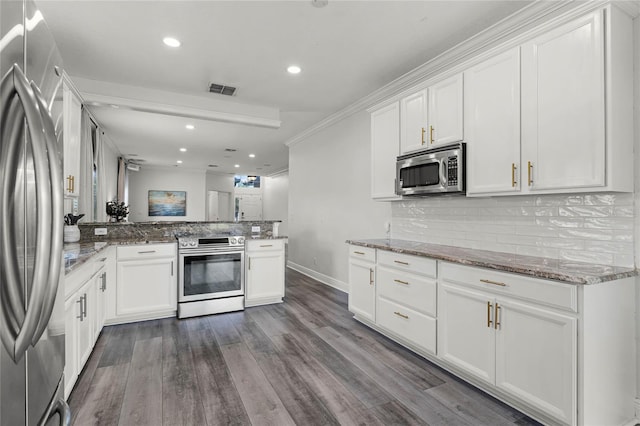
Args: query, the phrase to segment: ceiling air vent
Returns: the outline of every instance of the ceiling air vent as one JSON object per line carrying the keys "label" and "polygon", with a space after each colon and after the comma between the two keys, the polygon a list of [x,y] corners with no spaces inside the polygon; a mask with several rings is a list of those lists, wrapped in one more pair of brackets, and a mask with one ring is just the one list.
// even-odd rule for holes
{"label": "ceiling air vent", "polygon": [[209,87],[209,92],[219,94],[230,96],[234,95],[237,89],[236,87],[227,86],[221,84],[211,83]]}

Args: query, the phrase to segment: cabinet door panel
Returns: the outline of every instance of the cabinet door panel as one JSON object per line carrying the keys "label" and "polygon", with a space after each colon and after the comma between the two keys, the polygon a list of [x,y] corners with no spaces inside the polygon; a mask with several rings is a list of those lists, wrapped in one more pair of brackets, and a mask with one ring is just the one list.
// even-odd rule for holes
{"label": "cabinet door panel", "polygon": [[451,143],[463,140],[463,77],[461,73],[448,79],[444,80],[429,87],[429,99],[428,112],[430,129],[427,129],[429,133],[428,138],[432,145]]}
{"label": "cabinet door panel", "polygon": [[520,185],[519,173],[520,167],[520,62],[519,47],[473,67],[465,73],[464,105],[465,137],[467,144],[467,194],[478,194],[519,191]]}
{"label": "cabinet door panel", "polygon": [[65,306],[65,366],[64,370],[65,380],[65,398],[70,394],[79,372],[78,363],[79,365],[77,341],[79,317],[81,310],[79,300],[79,295],[75,295],[66,301]]}
{"label": "cabinet door panel", "polygon": [[117,262],[117,271],[116,311],[118,315],[171,310],[177,310],[177,284],[175,274],[175,265],[173,259],[145,259],[143,260],[130,260]]}
{"label": "cabinet door panel", "polygon": [[401,101],[401,119],[400,150],[402,154],[419,149],[425,148],[425,136],[427,124],[427,89],[405,97]]}
{"label": "cabinet door panel", "polygon": [[372,321],[375,321],[375,265],[371,263],[350,259],[349,264],[349,296],[348,303],[350,311]]}
{"label": "cabinet door panel", "polygon": [[270,300],[272,304],[274,300],[281,299],[284,295],[284,256],[283,251],[264,251],[266,252],[250,253],[247,257],[247,274],[246,281],[247,285],[245,299],[248,304],[262,300]]}
{"label": "cabinet door panel", "polygon": [[570,316],[561,314],[516,302],[498,299],[499,310],[497,314],[500,323],[496,336],[496,386],[568,424],[574,424],[576,409],[576,396],[574,391],[577,385],[577,319]]}
{"label": "cabinet door panel", "polygon": [[527,163],[532,162],[532,179],[530,190],[596,186],[603,186],[605,182],[605,115],[603,15],[600,10],[554,30],[522,46],[523,164],[523,177],[528,180]]}
{"label": "cabinet door panel", "polygon": [[472,375],[488,383],[493,384],[495,375],[495,335],[492,323],[488,325],[488,320],[492,315],[492,310],[488,312],[488,302],[494,304],[492,300],[485,295],[447,284],[442,282],[439,289],[438,308],[438,356],[450,363]]}
{"label": "cabinet door panel", "polygon": [[398,198],[395,193],[396,163],[396,158],[399,152],[400,134],[399,124],[400,120],[399,103],[395,103],[371,113],[371,198],[390,199]]}

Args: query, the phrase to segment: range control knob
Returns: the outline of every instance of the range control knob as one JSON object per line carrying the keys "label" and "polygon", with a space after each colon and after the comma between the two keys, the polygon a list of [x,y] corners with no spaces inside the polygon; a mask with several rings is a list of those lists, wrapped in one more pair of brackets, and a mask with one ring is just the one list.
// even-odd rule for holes
{"label": "range control knob", "polygon": [[195,241],[190,241],[189,244],[189,246],[194,247],[197,245]]}
{"label": "range control knob", "polygon": [[238,237],[238,244],[243,244],[245,239],[243,238],[245,237]]}
{"label": "range control knob", "polygon": [[234,237],[232,237],[229,239],[230,243],[231,244],[235,244],[237,243],[237,239]]}

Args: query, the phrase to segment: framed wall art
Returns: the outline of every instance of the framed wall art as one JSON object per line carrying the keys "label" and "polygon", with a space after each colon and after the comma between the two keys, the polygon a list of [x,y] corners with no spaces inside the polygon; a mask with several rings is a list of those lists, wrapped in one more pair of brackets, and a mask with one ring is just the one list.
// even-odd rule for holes
{"label": "framed wall art", "polygon": [[148,216],[186,216],[186,191],[148,190]]}

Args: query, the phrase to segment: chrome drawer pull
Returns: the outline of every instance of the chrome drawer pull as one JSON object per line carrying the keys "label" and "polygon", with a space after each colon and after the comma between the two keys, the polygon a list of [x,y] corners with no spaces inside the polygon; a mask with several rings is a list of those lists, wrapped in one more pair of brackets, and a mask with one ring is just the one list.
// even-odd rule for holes
{"label": "chrome drawer pull", "polygon": [[352,252],[355,254],[361,255],[365,255],[365,253],[363,252],[357,251]]}
{"label": "chrome drawer pull", "polygon": [[408,285],[410,284],[408,282],[396,279],[394,279],[394,282],[401,284]]}
{"label": "chrome drawer pull", "polygon": [[394,314],[405,319],[409,319],[409,316],[403,314],[399,312],[394,312]]}
{"label": "chrome drawer pull", "polygon": [[501,286],[505,287],[508,285],[502,282],[498,282],[486,279],[480,279],[481,282],[489,284]]}
{"label": "chrome drawer pull", "polygon": [[139,254],[143,254],[154,253],[157,251],[155,250],[149,250],[147,251],[138,251]]}
{"label": "chrome drawer pull", "polygon": [[260,247],[273,247],[273,245],[271,244],[268,244],[264,245],[260,245]]}
{"label": "chrome drawer pull", "polygon": [[409,264],[410,263],[401,261],[395,260],[394,261],[394,262],[400,264],[404,265],[409,266]]}

